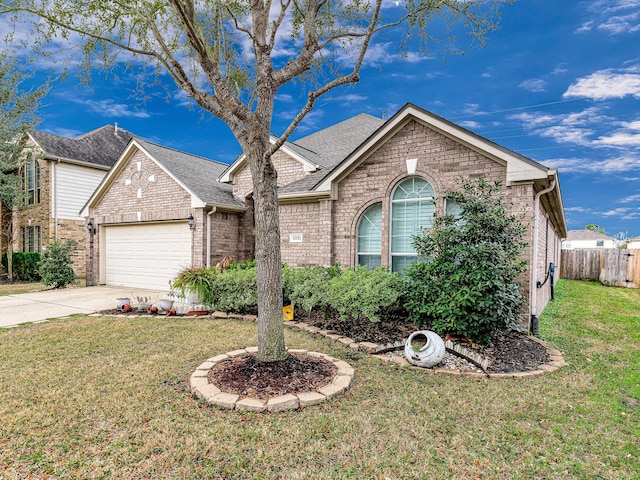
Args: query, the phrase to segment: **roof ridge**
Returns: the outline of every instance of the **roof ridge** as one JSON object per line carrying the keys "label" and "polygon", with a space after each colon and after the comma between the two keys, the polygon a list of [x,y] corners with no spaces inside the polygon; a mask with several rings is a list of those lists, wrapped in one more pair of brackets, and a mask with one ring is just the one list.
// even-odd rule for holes
{"label": "roof ridge", "polygon": [[156,142],[150,141],[138,136],[133,135],[133,140],[141,140],[145,143],[161,148],[189,156],[200,159],[215,163],[227,167],[229,166],[229,164],[213,159],[181,150],[176,148],[163,145]]}

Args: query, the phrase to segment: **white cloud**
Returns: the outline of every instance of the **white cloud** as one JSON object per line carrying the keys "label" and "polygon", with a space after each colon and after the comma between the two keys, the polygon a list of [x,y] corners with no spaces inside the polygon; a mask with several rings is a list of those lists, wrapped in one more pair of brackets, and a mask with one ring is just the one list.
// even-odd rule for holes
{"label": "white cloud", "polygon": [[640,12],[637,11],[640,7],[640,0],[596,0],[591,3],[588,8],[593,14],[593,19],[582,24],[576,31],[576,33],[587,33],[597,29],[613,35],[619,35],[633,33],[640,31]]}
{"label": "white cloud", "polygon": [[483,126],[479,123],[474,121],[461,121],[463,122],[458,122],[458,125],[468,129],[477,129],[482,127]]}
{"label": "white cloud", "polygon": [[94,112],[104,117],[110,117],[125,118],[129,117],[140,118],[149,118],[151,115],[143,109],[131,108],[130,104],[116,103],[110,99],[103,100],[87,100],[78,102],[87,106],[89,110]]}
{"label": "white cloud", "polygon": [[583,158],[564,158],[545,160],[544,165],[550,168],[557,168],[562,173],[578,173],[589,174],[593,173],[608,174],[617,174],[632,171],[640,171],[640,158],[632,156],[622,156],[618,157],[614,157],[602,160],[598,160]]}
{"label": "white cloud", "polygon": [[619,200],[619,203],[630,203],[638,201],[640,201],[640,194],[634,194],[636,195],[631,195]]}
{"label": "white cloud", "polygon": [[620,16],[615,16],[608,19],[596,27],[600,30],[604,30],[612,35],[616,35],[624,33],[632,33],[640,31],[640,13],[632,13],[632,14]]}
{"label": "white cloud", "polygon": [[629,95],[634,97],[640,99],[640,70],[635,66],[625,69],[619,70],[611,69],[601,70],[582,78],[578,79],[575,83],[571,85],[563,95],[564,98],[579,97],[584,97],[596,100],[603,100],[613,98],[623,98]]}
{"label": "white cloud", "polygon": [[519,83],[519,87],[523,88],[526,90],[537,93],[546,91],[546,86],[547,82],[542,79],[529,79]]}

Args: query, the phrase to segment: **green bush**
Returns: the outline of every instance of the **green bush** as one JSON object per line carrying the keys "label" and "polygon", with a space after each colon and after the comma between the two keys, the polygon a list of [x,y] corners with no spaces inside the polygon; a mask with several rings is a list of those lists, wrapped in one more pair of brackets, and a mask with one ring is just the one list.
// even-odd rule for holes
{"label": "green bush", "polygon": [[222,272],[216,276],[212,286],[211,294],[206,303],[211,305],[215,309],[225,312],[230,312],[248,314],[257,314],[257,306],[258,302],[256,268],[252,268],[229,270]]}
{"label": "green bush", "polygon": [[357,268],[344,270],[341,275],[333,277],[329,284],[327,300],[340,316],[341,320],[354,320],[367,317],[372,323],[380,320],[379,315],[382,310],[394,304],[402,295],[403,282],[400,275],[389,272],[385,266],[372,269],[365,267],[355,267]]}
{"label": "green bush", "polygon": [[294,281],[289,299],[292,303],[300,307],[310,313],[315,307],[329,303],[328,294],[329,284],[332,278],[330,272],[326,267],[319,266],[317,267],[307,267],[295,270]]}
{"label": "green bush", "polygon": [[[39,252],[14,252],[12,255],[13,262],[12,266],[14,279],[21,281],[39,281],[41,277],[38,270],[41,257]],[[2,257],[2,264],[5,270],[8,271],[8,258],[6,252]]]}
{"label": "green bush", "polygon": [[75,273],[72,268],[72,254],[78,244],[72,240],[60,241],[55,239],[43,253],[39,266],[39,272],[42,283],[46,286],[52,286],[55,288],[62,288],[74,282],[76,277]]}
{"label": "green bush", "polygon": [[526,261],[519,258],[526,245],[523,240],[525,228],[521,221],[522,216],[510,214],[505,201],[500,183],[491,184],[482,179],[461,181],[461,190],[447,192],[447,199],[457,203],[461,211],[459,216],[446,215],[436,218],[432,228],[415,237],[414,245],[421,259],[406,270],[406,306],[410,314],[410,320],[440,333],[466,337],[481,343],[488,343],[493,332],[506,330],[515,326],[525,299],[520,290],[519,279],[526,269]]}
{"label": "green bush", "polygon": [[230,270],[234,270],[241,269],[239,270],[251,269],[256,267],[256,261],[254,260],[246,260],[245,262],[239,263],[231,263],[229,267]]}
{"label": "green bush", "polygon": [[216,278],[220,273],[220,268],[213,266],[211,267],[194,267],[186,268],[179,272],[178,276],[171,282],[171,288],[179,290],[182,297],[192,294],[197,294],[201,303],[210,304],[213,302],[213,286]]}

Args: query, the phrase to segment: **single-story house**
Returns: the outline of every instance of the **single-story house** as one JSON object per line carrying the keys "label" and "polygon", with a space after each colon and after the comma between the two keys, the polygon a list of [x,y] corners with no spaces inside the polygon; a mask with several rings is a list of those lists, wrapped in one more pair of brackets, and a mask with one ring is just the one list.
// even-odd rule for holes
{"label": "single-story house", "polygon": [[640,235],[639,237],[635,237],[628,240],[626,247],[628,249],[640,249]]}
{"label": "single-story house", "polygon": [[588,249],[601,248],[605,249],[616,248],[616,239],[603,233],[585,229],[583,230],[571,230],[567,232],[567,236],[562,243],[562,249],[566,249],[570,250],[577,249]]}
{"label": "single-story house", "polygon": [[[396,272],[416,258],[411,237],[449,207],[443,194],[455,186],[458,177],[485,177],[488,181],[501,180],[515,212],[523,213],[528,226],[526,255],[532,268],[523,283],[528,300],[528,313],[522,317],[523,326],[542,311],[550,296],[548,289],[529,288],[544,280],[550,262],[559,265],[561,239],[566,236],[566,226],[557,171],[507,149],[410,103],[386,121],[364,113],[295,141],[287,141],[272,158],[278,173],[282,259],[291,266],[330,265],[339,262],[343,267],[387,265]],[[97,231],[88,242],[88,277],[92,282],[164,289],[180,267],[214,264],[227,254],[239,262],[253,257],[253,209],[251,176],[244,155],[228,166],[134,138],[82,210]]]}
{"label": "single-story house", "polygon": [[75,273],[81,277],[85,277],[86,257],[85,239],[86,235],[85,218],[79,214],[80,210],[116,161],[131,138],[131,134],[115,125],[107,125],[76,137],[70,138],[41,131],[30,132],[27,140],[29,160],[17,174],[22,176],[27,205],[12,212],[0,205],[0,254],[7,252],[8,231],[12,233],[13,252],[41,252],[51,241],[71,239],[77,241],[77,247],[73,255]]}

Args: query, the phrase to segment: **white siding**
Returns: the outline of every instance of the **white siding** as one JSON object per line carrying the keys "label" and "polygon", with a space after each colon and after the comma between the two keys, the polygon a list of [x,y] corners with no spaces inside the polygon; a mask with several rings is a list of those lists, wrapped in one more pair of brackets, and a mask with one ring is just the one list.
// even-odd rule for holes
{"label": "white siding", "polygon": [[54,214],[58,219],[83,220],[79,212],[107,173],[107,171],[75,165],[62,163],[54,164],[55,172],[55,199]]}

